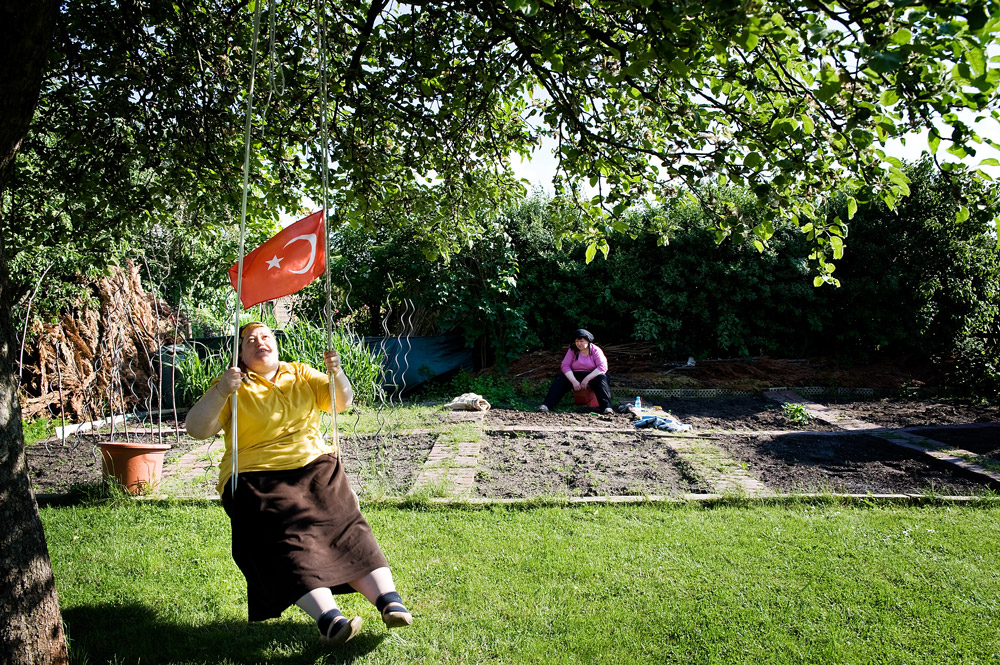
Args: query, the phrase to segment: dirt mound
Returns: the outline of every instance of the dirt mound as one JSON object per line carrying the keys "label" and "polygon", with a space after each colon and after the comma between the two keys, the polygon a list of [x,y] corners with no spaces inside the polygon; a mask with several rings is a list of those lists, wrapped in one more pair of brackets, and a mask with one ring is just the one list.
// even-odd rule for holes
{"label": "dirt mound", "polygon": [[824,358],[808,359],[777,359],[764,356],[745,359],[700,361],[692,368],[684,368],[685,375],[706,387],[724,387],[752,389],[761,389],[784,386],[810,386],[856,388],[902,388],[908,386],[917,387],[936,382],[935,374],[929,364],[916,362],[910,359],[891,359],[863,362],[836,361]]}
{"label": "dirt mound", "polygon": [[[622,344],[602,347],[608,357],[609,375],[615,385],[639,388],[718,388],[738,390],[761,390],[774,387],[799,386],[894,389],[937,385],[940,377],[930,364],[909,358],[889,358],[854,362],[824,358],[802,359],[781,359],[765,356],[730,359],[666,359],[650,344]],[[525,354],[510,365],[506,374],[511,380],[548,381],[557,372],[565,349],[550,351],[538,351]]]}
{"label": "dirt mound", "polygon": [[109,276],[93,282],[90,287],[91,300],[70,311],[62,313],[57,323],[36,322],[30,327],[21,368],[21,404],[23,418],[30,419],[43,414],[50,417],[63,413],[69,422],[80,422],[97,418],[109,412],[121,413],[149,399],[159,387],[154,358],[162,341],[174,341],[169,307],[143,291],[137,266],[129,264],[124,268],[115,268]]}

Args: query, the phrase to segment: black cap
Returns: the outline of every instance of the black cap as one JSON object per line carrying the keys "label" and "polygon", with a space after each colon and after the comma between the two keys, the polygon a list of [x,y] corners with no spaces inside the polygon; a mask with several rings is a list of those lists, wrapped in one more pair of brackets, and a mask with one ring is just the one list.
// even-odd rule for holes
{"label": "black cap", "polygon": [[594,340],[594,336],[588,331],[584,329],[576,329],[574,336],[574,340],[581,338],[586,338],[591,344]]}

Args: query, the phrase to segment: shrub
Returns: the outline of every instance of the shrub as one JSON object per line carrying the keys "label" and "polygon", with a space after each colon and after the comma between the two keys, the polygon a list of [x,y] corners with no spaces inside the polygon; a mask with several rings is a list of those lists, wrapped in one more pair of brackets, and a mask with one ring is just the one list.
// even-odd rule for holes
{"label": "shrub", "polygon": [[[356,403],[372,404],[384,398],[382,383],[382,371],[383,355],[376,350],[368,348],[362,340],[345,328],[335,328],[332,335],[333,345],[340,355],[343,368],[352,383]],[[192,350],[180,357],[177,366],[177,398],[179,404],[192,405],[208,390],[214,379],[222,374],[230,365],[229,353],[211,353],[204,348]],[[324,368],[323,354],[327,346],[327,334],[323,328],[304,320],[297,320],[283,329],[275,332],[278,338],[279,360],[286,362],[300,362],[321,370]],[[262,321],[274,327],[273,319]],[[264,314],[263,319],[271,318]]]}
{"label": "shrub", "polygon": [[[345,327],[339,327],[332,330],[332,342],[340,357],[343,368],[352,383],[356,403],[372,405],[385,397],[382,386],[384,354],[367,346],[362,339]],[[288,362],[300,362],[320,369],[324,368],[323,353],[328,347],[327,333],[324,328],[303,319],[297,319],[283,329],[279,345],[279,359]]]}
{"label": "shrub", "polygon": [[200,354],[198,348],[192,347],[177,358],[176,367],[175,398],[179,405],[190,406],[196,402],[209,390],[213,381],[223,373],[230,365],[229,356],[210,353],[203,349]]}

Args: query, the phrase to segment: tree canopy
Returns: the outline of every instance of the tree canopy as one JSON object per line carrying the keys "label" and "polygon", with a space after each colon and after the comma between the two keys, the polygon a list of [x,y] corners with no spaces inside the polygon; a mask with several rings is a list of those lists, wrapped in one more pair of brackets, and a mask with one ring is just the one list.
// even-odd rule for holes
{"label": "tree canopy", "polygon": [[[884,151],[885,142],[922,128],[929,132],[929,148],[969,157],[983,141],[961,110],[994,117],[1000,70],[989,54],[1000,18],[996,2],[812,2],[507,0],[500,2],[456,0],[357,3],[289,1],[267,5],[260,19],[249,211],[253,228],[272,229],[281,211],[298,209],[304,196],[323,202],[321,155],[329,151],[329,201],[334,223],[365,228],[406,227],[429,258],[459,251],[488,227],[487,219],[511,196],[523,193],[508,166],[512,155],[528,155],[545,136],[555,140],[558,162],[556,194],[588,214],[562,233],[589,243],[588,259],[607,248],[612,234],[628,230],[620,214],[638,202],[670,200],[679,190],[704,193],[706,180],[748,186],[768,213],[750,225],[738,201],[702,198],[719,238],[749,232],[760,247],[782,217],[800,225],[813,243],[817,281],[832,280],[832,259],[842,255],[847,219],[825,220],[817,213],[833,191],[849,191],[848,219],[859,202],[881,200],[892,207],[909,189],[900,162]],[[181,217],[186,226],[232,225],[240,194],[244,120],[250,75],[253,5],[223,0],[189,0],[181,2],[66,3],[60,16],[51,68],[4,207],[9,251],[35,253],[52,246],[68,271],[114,253],[124,240]],[[669,241],[668,229],[653,224],[649,230]],[[597,194],[580,196],[584,182]]]}

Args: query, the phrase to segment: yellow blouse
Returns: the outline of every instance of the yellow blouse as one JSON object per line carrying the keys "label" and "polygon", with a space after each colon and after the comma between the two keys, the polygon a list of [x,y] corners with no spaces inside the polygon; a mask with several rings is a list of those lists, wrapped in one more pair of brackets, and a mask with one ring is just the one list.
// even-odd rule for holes
{"label": "yellow blouse", "polygon": [[[320,410],[330,412],[331,401],[328,375],[303,364],[280,362],[272,382],[250,370],[237,392],[238,462],[240,472],[295,469],[306,465],[321,455],[336,451],[336,445],[324,442],[320,429]],[[217,489],[221,494],[232,473],[232,409],[230,396],[218,418],[224,427],[225,453],[219,465],[219,478]]]}

